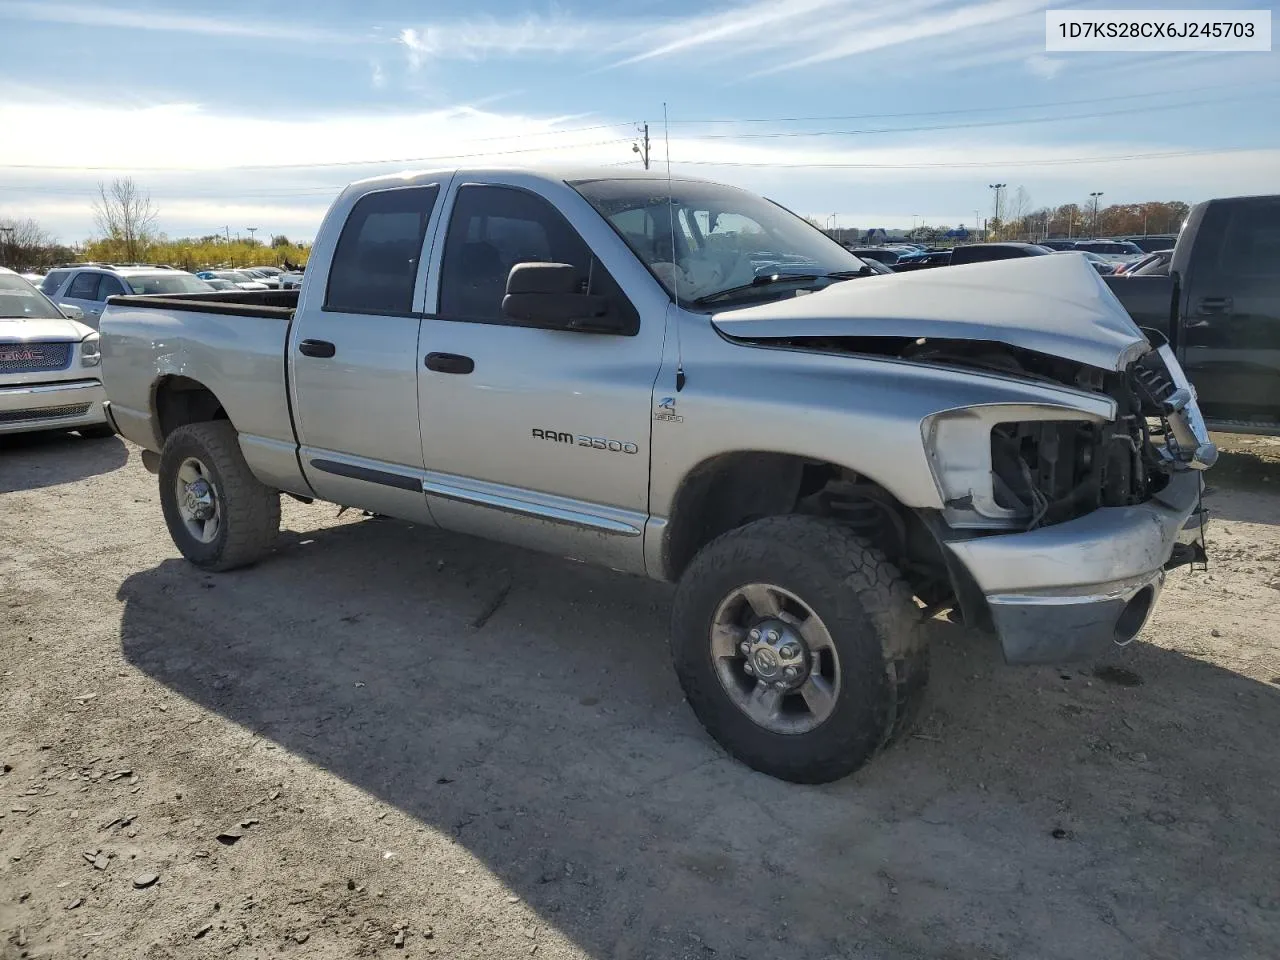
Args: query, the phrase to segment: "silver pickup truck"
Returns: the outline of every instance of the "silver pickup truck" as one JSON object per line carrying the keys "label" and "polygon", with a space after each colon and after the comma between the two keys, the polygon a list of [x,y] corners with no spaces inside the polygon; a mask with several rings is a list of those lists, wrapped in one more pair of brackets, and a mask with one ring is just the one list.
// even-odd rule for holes
{"label": "silver pickup truck", "polygon": [[789,781],[824,782],[852,772],[908,727],[928,680],[923,622],[948,610],[997,637],[1009,662],[1059,662],[1127,643],[1144,627],[1168,569],[1201,556],[1201,473],[1216,457],[1184,375],[1167,347],[1148,342],[1084,258],[1054,256],[884,277],[785,208],[732,186],[612,170],[563,174],[502,170],[437,171],[365,180],[346,188],[325,217],[300,290],[111,299],[100,324],[108,417],[157,473],[165,520],[182,555],[201,568],[218,571],[253,563],[270,550],[280,525],[279,494],[321,499],[676,582],[670,649],[691,707],[713,736],[747,765]]}

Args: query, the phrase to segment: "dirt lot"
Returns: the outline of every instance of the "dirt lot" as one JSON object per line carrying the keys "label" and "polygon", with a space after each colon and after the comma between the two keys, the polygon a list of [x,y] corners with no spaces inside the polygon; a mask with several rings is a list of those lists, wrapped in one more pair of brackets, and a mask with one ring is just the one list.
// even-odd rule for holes
{"label": "dirt lot", "polygon": [[179,560],[162,524],[154,480],[124,443],[63,437],[0,442],[0,957],[172,957],[711,958],[1275,958],[1280,946],[1280,443],[1240,442],[1213,476],[1210,572],[1175,572],[1145,639],[1103,663],[1029,669],[1002,667],[993,643],[936,620],[933,692],[917,735],[854,777],[824,788],[791,786],[753,773],[724,756],[682,703],[665,651],[668,588],[494,545],[287,501],[279,552],[254,570],[207,577]]}

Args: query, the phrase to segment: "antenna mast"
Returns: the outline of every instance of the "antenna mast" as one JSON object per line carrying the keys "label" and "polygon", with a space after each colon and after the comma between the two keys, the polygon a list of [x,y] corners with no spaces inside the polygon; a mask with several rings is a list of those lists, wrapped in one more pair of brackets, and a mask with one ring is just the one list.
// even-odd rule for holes
{"label": "antenna mast", "polygon": [[663,107],[664,145],[668,188],[668,204],[672,251],[672,282],[676,305],[675,320],[675,328],[677,347],[676,392],[682,391],[686,381],[686,377],[683,367],[680,306],[678,287],[678,273],[680,269],[677,259],[674,204],[669,139],[669,129],[667,105],[664,100]]}

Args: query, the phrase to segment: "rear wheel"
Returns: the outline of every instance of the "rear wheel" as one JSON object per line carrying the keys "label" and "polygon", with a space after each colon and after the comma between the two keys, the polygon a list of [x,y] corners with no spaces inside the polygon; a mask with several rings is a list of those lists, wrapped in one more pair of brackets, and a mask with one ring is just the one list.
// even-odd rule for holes
{"label": "rear wheel", "polygon": [[278,533],[280,521],[279,492],[263,485],[251,472],[240,449],[236,431],[227,420],[190,424],[174,430],[166,440],[159,467],[160,500],[170,535],[185,558],[202,569],[221,572],[254,563],[271,548]]}
{"label": "rear wheel", "polygon": [[693,710],[705,727],[729,752],[756,770],[790,781],[812,783],[832,781],[855,771],[912,723],[927,683],[928,661],[915,603],[896,569],[877,550],[842,526],[820,518],[789,516],[761,520],[724,535],[700,551],[679,583],[673,616],[672,651],[678,676]]}

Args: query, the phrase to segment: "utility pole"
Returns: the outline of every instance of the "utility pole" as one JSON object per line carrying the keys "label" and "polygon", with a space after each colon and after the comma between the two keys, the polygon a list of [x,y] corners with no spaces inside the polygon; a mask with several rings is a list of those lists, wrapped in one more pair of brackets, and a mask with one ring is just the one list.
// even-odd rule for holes
{"label": "utility pole", "polygon": [[650,147],[649,126],[646,122],[638,126],[637,131],[640,135],[639,139],[632,146],[633,152],[640,155],[645,170],[650,169]]}
{"label": "utility pole", "polygon": [[1103,191],[1096,191],[1089,194],[1092,199],[1093,204],[1092,215],[1092,232],[1096,238],[1098,230],[1098,208],[1099,202],[1098,198],[1103,195]]}
{"label": "utility pole", "polygon": [[250,236],[249,244],[252,248],[255,244],[254,236],[259,227],[246,227],[245,229],[249,232]]}
{"label": "utility pole", "polygon": [[[0,233],[4,234],[5,240],[3,248],[4,255],[3,259],[0,263],[9,263],[11,254],[10,252],[13,242],[14,227],[5,226],[7,227],[0,227]],[[10,266],[15,269],[17,268],[16,257],[15,255]]]}
{"label": "utility pole", "polygon": [[989,189],[992,189],[994,193],[994,200],[993,215],[991,219],[992,229],[1001,224],[1002,202],[1002,192],[1007,187],[1006,183],[989,184]]}

